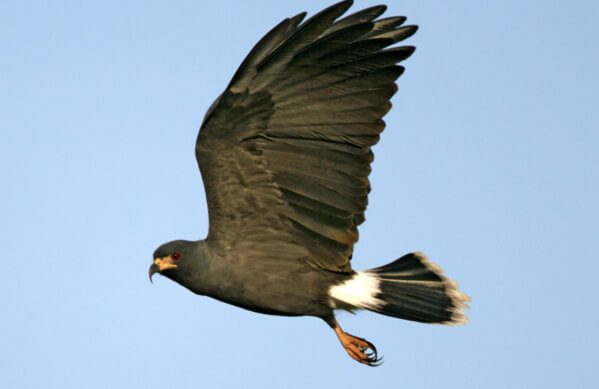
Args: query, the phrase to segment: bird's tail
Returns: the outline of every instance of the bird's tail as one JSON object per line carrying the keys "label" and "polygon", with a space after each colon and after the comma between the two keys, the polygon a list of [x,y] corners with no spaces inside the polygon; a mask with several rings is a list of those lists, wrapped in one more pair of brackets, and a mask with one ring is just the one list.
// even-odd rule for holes
{"label": "bird's tail", "polygon": [[456,282],[442,275],[443,271],[440,267],[430,262],[423,253],[410,253],[384,266],[369,270],[355,272],[350,279],[331,287],[330,294],[337,308],[353,309],[351,308],[366,309],[386,315],[413,321],[451,325],[464,324],[469,320],[462,310],[469,307],[464,303],[471,301],[468,296],[458,291],[458,286]]}

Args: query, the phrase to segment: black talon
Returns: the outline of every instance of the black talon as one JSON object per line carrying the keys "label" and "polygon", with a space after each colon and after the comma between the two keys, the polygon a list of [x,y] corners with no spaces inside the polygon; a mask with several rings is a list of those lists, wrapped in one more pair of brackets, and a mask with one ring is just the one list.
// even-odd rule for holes
{"label": "black talon", "polygon": [[384,362],[382,361],[383,357],[379,358],[378,357],[378,352],[376,348],[373,344],[366,340],[364,340],[368,345],[368,349],[372,349],[372,352],[366,354],[368,358],[368,360],[367,365],[373,367],[381,365]]}

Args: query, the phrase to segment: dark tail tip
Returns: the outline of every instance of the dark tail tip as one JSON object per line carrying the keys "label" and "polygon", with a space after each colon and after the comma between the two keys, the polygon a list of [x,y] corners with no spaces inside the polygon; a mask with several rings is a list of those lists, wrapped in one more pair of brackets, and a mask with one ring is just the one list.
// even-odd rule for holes
{"label": "dark tail tip", "polygon": [[457,283],[443,275],[443,271],[438,265],[431,263],[423,253],[410,253],[384,266],[367,271],[371,275],[379,280],[380,293],[376,298],[385,303],[370,309],[378,313],[413,321],[451,325],[465,325],[468,319],[462,310],[468,308],[467,302],[471,301],[469,296],[459,292]]}

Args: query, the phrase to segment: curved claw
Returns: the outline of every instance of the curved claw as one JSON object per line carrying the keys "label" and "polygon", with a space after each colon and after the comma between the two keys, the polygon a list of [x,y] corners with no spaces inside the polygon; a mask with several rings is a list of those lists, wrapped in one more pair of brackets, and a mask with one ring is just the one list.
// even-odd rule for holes
{"label": "curved claw", "polygon": [[366,340],[343,332],[336,322],[334,329],[342,345],[350,357],[363,364],[370,366],[378,366],[383,363],[381,358],[378,357],[378,353],[376,348],[373,344]]}
{"label": "curved claw", "polygon": [[[383,359],[382,355],[379,359],[378,354],[376,347],[373,344],[368,341],[364,339],[360,339],[367,343],[368,347],[366,350],[362,350],[365,354],[367,357],[367,361],[365,362],[361,362],[366,364],[369,366],[378,366],[382,364],[383,363],[382,359]],[[365,352],[369,349],[373,351],[371,352]]]}

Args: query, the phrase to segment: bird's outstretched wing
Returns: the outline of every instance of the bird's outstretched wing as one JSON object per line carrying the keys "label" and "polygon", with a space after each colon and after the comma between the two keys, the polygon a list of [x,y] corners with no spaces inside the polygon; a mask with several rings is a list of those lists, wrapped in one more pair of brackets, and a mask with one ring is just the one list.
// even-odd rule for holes
{"label": "bird's outstretched wing", "polygon": [[303,257],[315,266],[334,271],[349,271],[353,245],[358,239],[357,226],[363,222],[370,187],[368,177],[373,156],[371,151],[385,125],[382,118],[391,107],[390,99],[397,89],[395,82],[403,70],[397,63],[410,56],[415,48],[408,46],[385,48],[414,34],[417,26],[401,26],[406,18],[396,17],[374,20],[385,11],[386,6],[375,6],[337,20],[351,5],[352,1],[343,1],[320,12],[302,23],[305,13],[284,20],[259,41],[240,66],[227,88],[208,110],[197,139],[196,156],[204,182],[209,212],[210,225],[207,240],[223,249],[242,252],[249,257],[274,256],[282,259]]}

